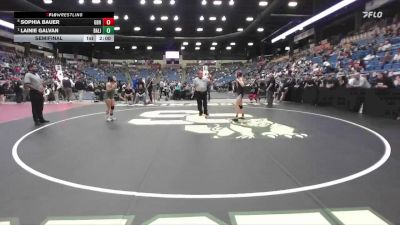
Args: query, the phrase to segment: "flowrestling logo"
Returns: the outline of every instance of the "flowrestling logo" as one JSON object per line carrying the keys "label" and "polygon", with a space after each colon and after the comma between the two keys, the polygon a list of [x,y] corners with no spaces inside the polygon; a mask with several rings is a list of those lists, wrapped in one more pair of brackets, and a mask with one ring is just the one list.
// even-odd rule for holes
{"label": "flowrestling logo", "polygon": [[372,18],[376,19],[384,17],[383,16],[383,12],[381,11],[366,11],[362,12],[363,14],[363,18],[366,19]]}

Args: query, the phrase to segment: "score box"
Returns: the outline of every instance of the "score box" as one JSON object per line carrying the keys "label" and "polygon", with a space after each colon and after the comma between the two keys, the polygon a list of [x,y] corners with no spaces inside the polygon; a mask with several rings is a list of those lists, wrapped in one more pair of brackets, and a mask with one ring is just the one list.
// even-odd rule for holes
{"label": "score box", "polygon": [[114,34],[114,27],[112,26],[103,26],[102,30],[102,34]]}
{"label": "score box", "polygon": [[114,26],[115,25],[115,21],[114,18],[103,18],[103,26]]}

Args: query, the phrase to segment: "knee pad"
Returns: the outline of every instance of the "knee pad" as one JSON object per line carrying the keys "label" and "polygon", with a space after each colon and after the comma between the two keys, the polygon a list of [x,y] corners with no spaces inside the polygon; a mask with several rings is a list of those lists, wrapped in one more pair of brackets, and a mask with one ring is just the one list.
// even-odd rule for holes
{"label": "knee pad", "polygon": [[239,105],[239,108],[242,109],[243,109],[243,105]]}
{"label": "knee pad", "polygon": [[114,110],[115,107],[113,106],[111,106],[111,110]]}

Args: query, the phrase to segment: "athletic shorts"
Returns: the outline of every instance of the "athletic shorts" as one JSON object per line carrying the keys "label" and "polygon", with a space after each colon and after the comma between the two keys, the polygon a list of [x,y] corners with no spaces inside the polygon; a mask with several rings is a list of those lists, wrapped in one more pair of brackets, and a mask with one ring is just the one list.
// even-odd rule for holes
{"label": "athletic shorts", "polygon": [[106,99],[114,99],[114,92],[106,92]]}

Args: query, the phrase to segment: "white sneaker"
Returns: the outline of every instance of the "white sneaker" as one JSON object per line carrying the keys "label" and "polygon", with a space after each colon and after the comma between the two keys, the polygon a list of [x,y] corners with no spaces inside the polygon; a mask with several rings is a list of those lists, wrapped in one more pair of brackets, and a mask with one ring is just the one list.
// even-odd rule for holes
{"label": "white sneaker", "polygon": [[112,119],[109,115],[108,117],[107,115],[106,120],[108,122],[112,121]]}
{"label": "white sneaker", "polygon": [[116,119],[116,117],[115,116],[111,116],[111,121],[115,121]]}

